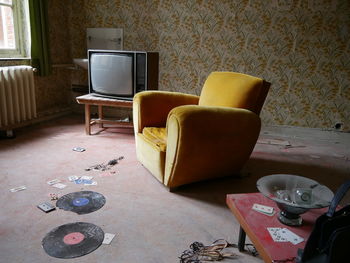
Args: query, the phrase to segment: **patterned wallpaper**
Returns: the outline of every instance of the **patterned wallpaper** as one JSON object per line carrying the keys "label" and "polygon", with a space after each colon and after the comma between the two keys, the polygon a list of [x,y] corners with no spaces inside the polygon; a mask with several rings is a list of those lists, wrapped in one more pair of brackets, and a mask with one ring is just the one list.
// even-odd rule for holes
{"label": "patterned wallpaper", "polygon": [[[124,29],[124,49],[156,51],[160,52],[160,89],[165,90],[200,94],[203,83],[210,72],[223,70],[240,72],[261,77],[271,82],[272,86],[261,115],[264,124],[301,126],[330,129],[338,122],[343,123],[343,130],[350,131],[350,2],[346,0],[173,0],[51,0],[49,6],[51,56],[53,64],[71,63],[73,57],[86,57],[86,27],[116,27]],[[60,68],[54,68],[52,77],[37,78],[38,88],[39,112],[54,107],[62,107],[74,103],[70,89],[70,83],[81,84],[86,83],[86,73]]]}
{"label": "patterned wallpaper", "polygon": [[119,27],[124,29],[124,49],[129,50],[141,50],[158,51],[160,55],[160,89],[164,90],[186,92],[199,95],[204,81],[210,72],[224,70],[240,72],[265,78],[273,84],[261,115],[264,123],[268,124],[331,128],[338,122],[343,123],[343,128],[350,131],[350,2],[346,0],[190,0],[150,0],[146,1],[136,0],[79,0],[72,3],[72,13],[76,16],[70,32],[76,37],[72,44],[73,57],[86,55],[85,27]]}

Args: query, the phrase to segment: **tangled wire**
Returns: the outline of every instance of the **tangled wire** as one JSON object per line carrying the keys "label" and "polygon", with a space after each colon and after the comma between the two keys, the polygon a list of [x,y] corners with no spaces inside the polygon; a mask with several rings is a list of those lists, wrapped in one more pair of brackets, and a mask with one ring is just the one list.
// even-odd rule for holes
{"label": "tangled wire", "polygon": [[[231,247],[235,248],[239,247],[235,244],[232,244],[223,239],[219,239],[215,241],[209,246],[205,246],[199,242],[195,242],[190,245],[190,249],[184,251],[180,257],[180,263],[200,263],[203,261],[219,261],[225,258],[237,258],[237,254],[231,252],[227,252],[224,249]],[[254,247],[250,244],[247,244],[248,252],[255,256],[258,254]]]}

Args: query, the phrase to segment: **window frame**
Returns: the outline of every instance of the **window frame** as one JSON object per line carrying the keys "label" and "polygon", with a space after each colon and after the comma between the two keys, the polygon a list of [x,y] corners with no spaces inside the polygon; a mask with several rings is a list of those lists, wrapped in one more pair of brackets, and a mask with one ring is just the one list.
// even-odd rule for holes
{"label": "window frame", "polygon": [[10,4],[0,3],[0,6],[7,6],[12,8],[15,39],[15,43],[16,47],[13,49],[4,48],[0,48],[0,59],[3,58],[26,58],[27,56],[25,46],[25,23],[27,23],[27,18],[28,20],[25,10],[25,1],[21,0],[12,0],[12,5]]}

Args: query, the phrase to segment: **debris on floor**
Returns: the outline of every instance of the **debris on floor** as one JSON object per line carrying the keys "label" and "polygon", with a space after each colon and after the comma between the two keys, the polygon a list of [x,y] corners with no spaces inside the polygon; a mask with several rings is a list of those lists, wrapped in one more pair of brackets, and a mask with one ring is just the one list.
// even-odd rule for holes
{"label": "debris on floor", "polygon": [[62,181],[58,179],[54,179],[47,182],[48,185],[53,185],[61,182]]}
{"label": "debris on floor", "polygon": [[307,146],[303,145],[287,145],[283,147],[284,149],[297,148],[304,148]]}
{"label": "debris on floor", "polygon": [[67,185],[61,183],[57,183],[50,186],[60,189],[61,189],[65,188]]}
{"label": "debris on floor", "polygon": [[77,184],[92,185],[97,185],[97,182],[95,181],[90,180],[86,179],[85,179],[79,178],[81,179],[78,179],[74,181],[76,185]]}
{"label": "debris on floor", "polygon": [[291,146],[290,142],[286,140],[276,139],[258,139],[257,143],[260,144],[266,144],[282,146]]}
{"label": "debris on floor", "polygon": [[311,158],[316,159],[320,159],[321,157],[317,155],[310,155]]}
{"label": "debris on floor", "polygon": [[116,171],[104,171],[98,175],[100,176],[98,177],[110,177],[115,174],[116,174]]}
{"label": "debris on floor", "polygon": [[43,203],[40,204],[36,206],[38,207],[38,208],[46,213],[50,212],[56,209],[55,206],[54,206],[51,204],[47,202]]}
{"label": "debris on floor", "polygon": [[79,176],[69,176],[68,179],[71,183],[72,182],[79,179],[81,177]]}
{"label": "debris on floor", "polygon": [[92,171],[90,170],[99,171],[105,171],[111,169],[114,165],[119,164],[117,163],[125,157],[121,156],[115,159],[110,160],[107,164],[104,164],[104,163],[91,166],[85,169],[87,171]]}
{"label": "debris on floor", "polygon": [[71,150],[78,152],[83,152],[87,149],[80,147],[75,147]]}
{"label": "debris on floor", "polygon": [[180,263],[189,263],[193,262],[200,263],[203,261],[218,261],[222,260],[226,258],[237,258],[238,255],[234,253],[225,251],[223,250],[230,247],[237,248],[237,245],[231,244],[225,240],[220,239],[215,241],[209,246],[204,246],[203,243],[197,242],[192,243],[189,250],[185,250],[180,257]]}
{"label": "debris on floor", "polygon": [[16,192],[24,190],[26,190],[26,186],[21,186],[17,187],[10,189],[10,192]]}
{"label": "debris on floor", "polygon": [[112,241],[115,236],[115,234],[107,233],[106,234],[105,232],[104,237],[102,244],[104,244],[109,245]]}
{"label": "debris on floor", "polygon": [[54,193],[50,193],[49,196],[51,201],[54,201],[59,199],[59,195]]}

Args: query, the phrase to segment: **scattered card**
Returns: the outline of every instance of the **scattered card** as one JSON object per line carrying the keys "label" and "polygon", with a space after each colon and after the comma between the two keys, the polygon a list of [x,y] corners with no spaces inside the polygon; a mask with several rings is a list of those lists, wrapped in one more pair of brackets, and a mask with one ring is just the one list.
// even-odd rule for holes
{"label": "scattered card", "polygon": [[272,207],[262,205],[258,204],[254,204],[252,208],[254,210],[261,213],[266,215],[271,216],[275,214],[274,208]]}
{"label": "scattered card", "polygon": [[275,242],[290,242],[295,245],[300,243],[304,241],[304,239],[286,228],[277,228],[269,227],[267,229],[270,234],[272,238]]}
{"label": "scattered card", "polygon": [[97,185],[97,182],[95,181],[89,181],[88,183],[84,183],[84,185]]}
{"label": "scattered card", "polygon": [[10,192],[16,192],[21,191],[26,189],[26,186],[21,186],[17,187],[10,189]]}
{"label": "scattered card", "polygon": [[281,228],[277,228],[269,227],[267,229],[270,235],[275,242],[288,242],[288,241],[285,237],[284,238],[280,232]]}
{"label": "scattered card", "polygon": [[92,180],[93,178],[93,176],[81,176],[80,179],[85,180]]}
{"label": "scattered card", "polygon": [[55,180],[51,180],[47,182],[47,184],[52,185],[56,184],[61,182],[61,180],[57,179],[53,179]]}
{"label": "scattered card", "polygon": [[57,183],[51,186],[55,187],[59,189],[62,189],[66,187],[66,185],[65,184]]}
{"label": "scattered card", "polygon": [[79,179],[81,177],[77,176],[69,176],[68,179],[71,183],[72,182]]}
{"label": "scattered card", "polygon": [[105,233],[103,242],[101,243],[106,244],[108,244],[109,245],[112,241],[115,236],[115,234],[107,233]]}
{"label": "scattered card", "polygon": [[75,147],[74,146],[73,151],[82,152],[86,151],[85,150],[85,148],[79,147]]}
{"label": "scattered card", "polygon": [[289,229],[285,228],[284,228],[280,230],[281,235],[290,242],[295,245],[300,243],[304,241],[304,239],[291,231]]}
{"label": "scattered card", "polygon": [[54,206],[51,204],[47,202],[41,204],[40,203],[37,207],[43,211],[47,213],[56,209],[55,206]]}

